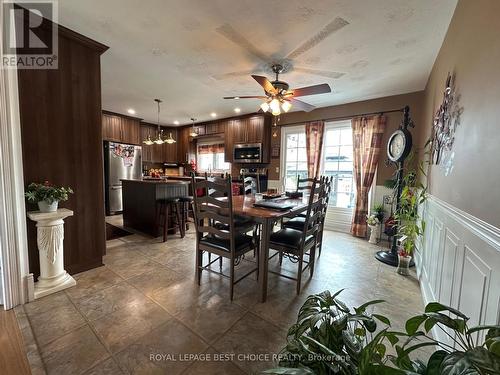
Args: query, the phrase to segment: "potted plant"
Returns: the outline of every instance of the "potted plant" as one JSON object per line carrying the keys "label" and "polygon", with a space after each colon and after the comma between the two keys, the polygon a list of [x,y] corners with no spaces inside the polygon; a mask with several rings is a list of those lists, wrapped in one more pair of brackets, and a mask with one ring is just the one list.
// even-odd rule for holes
{"label": "potted plant", "polygon": [[[401,340],[397,337],[388,337],[396,352],[395,356],[390,355],[389,360],[399,369],[407,374],[466,375],[500,374],[500,325],[481,325],[472,327],[468,326],[469,317],[458,310],[441,304],[437,302],[432,302],[426,305],[424,314],[412,317],[405,323],[406,335],[405,340]],[[431,355],[426,363],[419,360],[412,360],[410,356],[414,351],[425,346],[437,349]],[[446,342],[440,340],[434,335],[428,334],[432,329],[442,332],[446,335]]]}
{"label": "potted plant", "polygon": [[[366,312],[371,305],[385,302],[381,300],[370,301],[352,310],[337,298],[342,290],[332,294],[328,291],[309,296],[299,311],[297,322],[288,330],[286,347],[278,354],[279,367],[263,371],[268,374],[311,375],[331,375],[335,374],[350,375],[481,375],[500,374],[500,325],[483,325],[468,328],[468,316],[455,309],[433,301],[426,305],[424,313],[410,318],[405,325],[405,332],[391,330],[389,317]],[[435,349],[426,362],[411,357],[423,346]],[[428,333],[434,328],[444,332],[449,341],[443,342]]]}
{"label": "potted plant", "polygon": [[28,202],[33,203],[37,203],[40,211],[43,212],[52,212],[57,211],[59,201],[64,201],[68,200],[69,194],[73,193],[72,189],[68,187],[58,187],[51,184],[47,181],[43,183],[30,183],[25,193]]}
{"label": "potted plant", "polygon": [[[368,365],[375,371],[383,369],[387,366],[383,362],[388,360],[385,355],[386,348],[384,332],[390,325],[389,319],[382,315],[368,313],[369,307],[385,301],[375,300],[367,302],[358,307],[351,308],[337,298],[341,291],[332,294],[328,291],[309,296],[299,311],[297,322],[288,329],[286,347],[278,354],[280,367],[264,371],[269,374],[347,374],[361,374],[360,368],[368,370]],[[378,326],[382,322],[382,331]]]}
{"label": "potted plant", "polygon": [[385,209],[383,204],[379,203],[380,204],[375,204],[373,208],[372,207],[372,211],[378,219],[380,223],[382,223],[385,215]]}
{"label": "potted plant", "polygon": [[378,240],[380,225],[380,221],[376,215],[374,214],[370,214],[372,215],[367,215],[367,223],[370,229],[370,232],[369,243],[376,244],[377,244]]}
{"label": "potted plant", "polygon": [[409,267],[419,236],[423,235],[425,228],[425,223],[421,218],[418,211],[418,206],[426,201],[427,197],[426,189],[421,183],[417,183],[416,178],[416,173],[413,171],[407,173],[403,180],[403,186],[400,197],[400,206],[394,215],[397,222],[397,232],[400,242],[400,246],[398,254],[399,265],[398,263],[397,273],[405,276],[409,276]]}

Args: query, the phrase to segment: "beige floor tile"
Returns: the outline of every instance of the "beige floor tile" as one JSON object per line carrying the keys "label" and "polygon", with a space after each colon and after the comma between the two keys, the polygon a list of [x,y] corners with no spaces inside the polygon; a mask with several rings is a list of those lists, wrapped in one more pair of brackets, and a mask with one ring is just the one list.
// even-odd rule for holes
{"label": "beige floor tile", "polygon": [[118,259],[114,258],[111,262],[107,258],[104,263],[114,272],[118,275],[125,279],[131,278],[131,277],[139,275],[146,272],[152,272],[158,268],[159,264],[143,256],[143,254],[138,253],[133,255],[131,254],[125,255]]}
{"label": "beige floor tile", "polygon": [[147,300],[147,298],[135,288],[123,282],[119,284],[87,296],[74,300],[77,307],[86,318],[90,320],[94,320],[118,310],[128,305],[144,304]]}
{"label": "beige floor tile", "polygon": [[156,293],[160,291],[161,289],[166,288],[176,282],[180,282],[186,279],[185,275],[180,274],[164,266],[160,266],[152,272],[146,272],[137,276],[132,277],[126,281],[138,289],[147,296],[151,296]]}
{"label": "beige floor tile", "polygon": [[80,298],[111,286],[115,285],[124,280],[108,268],[108,267],[104,266],[74,275],[73,276],[76,282],[75,286],[65,290],[66,294],[73,298]]}
{"label": "beige floor tile", "polygon": [[91,324],[104,343],[112,353],[116,353],[135,341],[142,336],[171,318],[170,314],[153,302],[149,301],[138,304],[130,304],[121,309],[114,312],[99,319],[92,321]]}
{"label": "beige floor tile", "polygon": [[188,329],[176,320],[171,320],[144,336],[138,341],[116,355],[115,358],[122,369],[129,374],[167,374],[172,375],[179,374],[187,368],[192,362],[186,356],[190,354],[198,354],[202,353],[207,349],[208,345]]}
{"label": "beige floor tile", "polygon": [[218,338],[245,314],[246,310],[238,305],[230,302],[229,296],[225,293],[221,294],[211,291],[203,293],[203,297],[199,299],[194,303],[180,311],[176,316],[180,320],[209,343],[211,343]]}
{"label": "beige floor tile", "polygon": [[286,332],[280,329],[268,322],[251,313],[248,313],[240,320],[226,333],[218,340],[214,343],[213,347],[221,353],[234,353],[235,357],[235,363],[242,369],[250,373],[258,373],[263,370],[270,368],[276,365],[272,357],[278,354],[286,342]]}
{"label": "beige floor tile", "polygon": [[69,333],[46,345],[40,347],[42,358],[45,364],[48,375],[77,374],[81,374],[109,356],[108,352],[88,326],[84,326],[77,330]]}
{"label": "beige floor tile", "polygon": [[98,364],[84,374],[85,375],[119,375],[124,374],[118,365],[114,360],[113,358],[109,358],[104,361]]}
{"label": "beige floor tile", "polygon": [[202,357],[198,360],[194,361],[194,363],[183,372],[183,375],[241,375],[246,374],[234,364],[230,361],[231,356],[225,356],[217,352],[214,348],[209,348],[205,353],[207,357]]}
{"label": "beige floor tile", "polygon": [[43,345],[76,329],[84,325],[86,321],[78,311],[73,304],[63,292],[48,296],[25,305],[25,310],[38,343]]}

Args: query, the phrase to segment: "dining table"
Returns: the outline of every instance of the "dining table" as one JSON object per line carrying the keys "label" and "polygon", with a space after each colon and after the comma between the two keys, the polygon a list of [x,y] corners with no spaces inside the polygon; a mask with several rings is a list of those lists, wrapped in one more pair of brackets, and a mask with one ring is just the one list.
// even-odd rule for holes
{"label": "dining table", "polygon": [[[308,200],[309,198],[305,196],[301,198],[291,198],[283,197],[278,199],[280,203],[291,208],[284,210],[280,210],[263,207],[255,207],[256,199],[255,195],[240,195],[232,197],[232,213],[251,218],[261,225],[260,245],[259,254],[259,277],[260,301],[265,302],[267,298],[268,268],[269,250],[270,238],[274,224],[279,220],[285,217],[293,216],[307,210]],[[275,198],[273,201],[277,201]]]}

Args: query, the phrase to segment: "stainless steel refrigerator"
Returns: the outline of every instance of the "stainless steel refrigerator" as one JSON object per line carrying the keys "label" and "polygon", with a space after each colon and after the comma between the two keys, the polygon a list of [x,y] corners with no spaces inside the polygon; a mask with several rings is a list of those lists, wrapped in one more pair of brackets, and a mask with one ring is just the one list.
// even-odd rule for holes
{"label": "stainless steel refrigerator", "polygon": [[140,146],[110,142],[105,141],[104,144],[104,156],[105,190],[106,214],[111,215],[122,211],[122,184],[121,179],[142,179],[142,151]]}

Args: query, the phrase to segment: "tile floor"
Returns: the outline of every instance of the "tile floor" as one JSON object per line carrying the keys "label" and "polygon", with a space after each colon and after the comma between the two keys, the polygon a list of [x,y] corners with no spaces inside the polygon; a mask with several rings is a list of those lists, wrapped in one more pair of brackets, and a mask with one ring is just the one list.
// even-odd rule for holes
{"label": "tile floor", "polygon": [[[406,278],[396,274],[395,269],[375,261],[372,254],[379,248],[345,234],[325,231],[323,252],[317,263],[314,278],[303,282],[303,290],[300,296],[296,296],[294,282],[270,274],[268,300],[265,304],[258,303],[258,284],[253,275],[236,285],[234,303],[229,302],[228,280],[213,274],[203,273],[201,287],[196,284],[194,274],[194,234],[191,230],[184,239],[172,237],[165,243],[136,234],[109,241],[103,267],[75,275],[77,286],[25,305],[24,310],[39,348],[42,361],[47,374],[252,374],[273,366],[272,361],[265,361],[270,353],[277,353],[284,346],[287,327],[295,321],[297,312],[307,295],[329,289],[333,291],[343,288],[342,299],[352,306],[377,298],[388,299],[388,303],[376,309],[391,316],[394,328],[401,328],[407,317],[423,310],[418,283],[414,276]],[[285,260],[283,268],[286,272],[295,273],[295,265]],[[253,266],[249,259],[240,264],[240,270]],[[271,261],[271,268],[278,269],[277,257]],[[209,355],[212,361],[203,361]]]}

